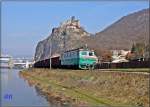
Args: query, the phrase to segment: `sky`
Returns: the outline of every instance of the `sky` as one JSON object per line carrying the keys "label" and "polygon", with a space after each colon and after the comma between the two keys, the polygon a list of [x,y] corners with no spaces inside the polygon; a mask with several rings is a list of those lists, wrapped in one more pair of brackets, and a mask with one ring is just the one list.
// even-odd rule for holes
{"label": "sky", "polygon": [[122,17],[134,12],[144,9],[148,8],[150,6],[149,5],[148,1],[91,1],[88,0],[84,2],[66,1],[52,1],[46,2],[42,1],[36,2],[18,2],[12,1],[2,2],[1,19],[1,53],[4,54],[10,55],[14,57],[33,57],[34,55],[36,46],[38,42],[48,37],[50,34],[53,27],[58,27],[60,23],[68,19],[72,16],[75,16],[77,20],[78,18],[80,21],[81,26],[87,31],[87,32],[92,33],[100,32],[101,31]]}

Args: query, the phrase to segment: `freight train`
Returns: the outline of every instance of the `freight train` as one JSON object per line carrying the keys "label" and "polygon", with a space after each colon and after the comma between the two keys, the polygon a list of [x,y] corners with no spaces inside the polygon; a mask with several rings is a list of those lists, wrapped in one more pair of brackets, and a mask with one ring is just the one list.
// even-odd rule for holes
{"label": "freight train", "polygon": [[[96,56],[94,51],[86,48],[87,49],[82,48],[78,48],[76,49],[75,49],[63,52],[61,55],[53,56],[51,58],[51,64],[52,68],[65,68],[80,69],[94,69],[95,66],[98,60],[97,56]],[[35,62],[34,67],[41,68],[49,68],[50,66],[50,59],[47,59],[43,60]]]}

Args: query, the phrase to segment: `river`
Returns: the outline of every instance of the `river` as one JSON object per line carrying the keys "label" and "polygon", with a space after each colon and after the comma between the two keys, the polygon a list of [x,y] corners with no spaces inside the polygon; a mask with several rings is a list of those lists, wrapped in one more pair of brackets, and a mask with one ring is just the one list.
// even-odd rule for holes
{"label": "river", "polygon": [[28,83],[23,79],[19,77],[19,71],[21,70],[13,69],[2,69],[0,70],[1,76],[1,105],[2,107],[5,106],[27,106],[25,107],[30,106],[30,107],[33,106],[46,106],[55,107],[51,105],[44,97],[45,96],[40,95],[37,90],[33,87],[30,87]]}

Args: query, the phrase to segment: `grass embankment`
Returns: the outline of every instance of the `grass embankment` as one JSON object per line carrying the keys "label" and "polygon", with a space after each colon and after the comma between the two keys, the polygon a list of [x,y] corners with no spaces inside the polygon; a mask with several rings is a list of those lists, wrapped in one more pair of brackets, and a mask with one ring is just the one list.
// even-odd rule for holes
{"label": "grass embankment", "polygon": [[108,106],[115,106],[113,107],[119,106],[119,107],[123,105],[129,106],[130,105],[139,105],[148,106],[149,102],[149,92],[148,88],[149,81],[148,74],[136,74],[130,73],[132,74],[121,72],[100,72],[99,70],[95,70],[92,72],[90,72],[82,70],[63,70],[57,69],[53,70],[45,69],[32,69],[28,71],[26,71],[26,70],[20,73],[21,75],[32,83],[40,89],[48,98],[50,100],[54,99],[59,101],[63,103],[70,103],[73,105],[78,106],[76,105],[83,106],[103,106],[101,105]]}

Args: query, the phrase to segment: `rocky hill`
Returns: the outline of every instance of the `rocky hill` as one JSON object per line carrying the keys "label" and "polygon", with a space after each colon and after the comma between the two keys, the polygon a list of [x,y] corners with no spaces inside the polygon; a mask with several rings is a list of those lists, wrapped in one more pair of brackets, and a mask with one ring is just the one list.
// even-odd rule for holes
{"label": "rocky hill", "polygon": [[84,37],[90,36],[90,34],[83,29],[80,25],[80,24],[79,20],[76,20],[74,16],[72,17],[70,17],[72,18],[60,24],[60,26],[56,28],[53,28],[52,31],[51,35],[44,40],[39,42],[36,48],[35,59],[35,61],[44,59],[49,57],[50,50],[50,46],[51,44],[52,54],[52,55],[58,53],[56,54],[63,52],[63,51],[72,49],[80,47],[83,45],[81,41],[79,40]]}
{"label": "rocky hill", "polygon": [[138,12],[133,13],[123,17],[119,20],[102,31],[95,34],[94,36],[84,30],[80,25],[79,20],[76,20],[74,16],[70,19],[60,24],[60,26],[52,29],[52,33],[51,34],[48,38],[44,40],[39,42],[36,48],[35,57],[35,61],[39,60],[44,59],[49,57],[50,48],[50,44],[52,44],[52,54],[64,52],[62,51],[67,50],[75,48],[82,46],[86,44],[91,48],[95,50],[97,54],[99,57],[104,50],[117,49],[130,49],[134,41],[135,42],[143,42],[147,44],[148,44],[149,40],[149,9],[145,9]]}

